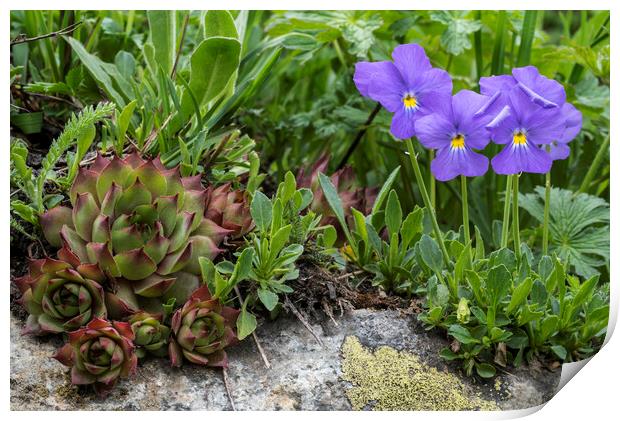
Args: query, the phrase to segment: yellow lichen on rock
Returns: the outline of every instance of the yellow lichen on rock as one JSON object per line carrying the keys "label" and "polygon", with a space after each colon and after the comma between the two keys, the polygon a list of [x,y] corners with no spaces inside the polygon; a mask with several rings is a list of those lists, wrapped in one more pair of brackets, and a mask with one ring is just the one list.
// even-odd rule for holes
{"label": "yellow lichen on rock", "polygon": [[342,345],[342,379],[351,383],[352,387],[346,392],[352,406],[356,410],[368,409],[381,410],[500,410],[495,402],[483,399],[471,391],[456,375],[438,370],[425,364],[416,355],[384,346],[374,351],[364,348],[355,336],[348,336]]}

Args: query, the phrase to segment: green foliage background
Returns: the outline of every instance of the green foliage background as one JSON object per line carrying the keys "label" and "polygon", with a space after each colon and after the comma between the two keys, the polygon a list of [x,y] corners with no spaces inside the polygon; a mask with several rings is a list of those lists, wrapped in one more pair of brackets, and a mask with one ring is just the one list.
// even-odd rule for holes
{"label": "green foliage background", "polygon": [[[232,11],[227,19],[225,11],[180,11],[167,15],[155,12],[131,11],[12,11],[11,16],[11,38],[40,36],[82,22],[73,32],[12,46],[12,126],[44,146],[53,138],[43,120],[61,127],[74,111],[106,99],[117,103],[117,121],[125,111],[124,131],[112,124],[109,137],[117,139],[116,150],[129,146],[124,133],[140,145],[147,143],[151,154],[162,153],[167,164],[183,163],[189,173],[200,169],[196,158],[215,144],[217,138],[238,127],[251,138],[243,147],[252,148],[254,139],[263,170],[275,185],[287,171],[311,166],[324,152],[332,156],[328,174],[340,167],[352,143],[376,105],[360,96],[352,81],[355,62],[366,60],[388,60],[395,45],[414,42],[422,44],[434,65],[448,70],[454,79],[454,91],[477,88],[478,77],[510,73],[512,67],[533,64],[544,74],[565,84],[569,100],[584,113],[583,130],[571,144],[571,157],[553,164],[552,186],[609,199],[609,142],[610,24],[608,11],[311,11]],[[390,114],[381,109],[347,162],[353,166],[360,185],[380,186],[397,165],[403,168],[395,184],[405,213],[423,202],[403,153],[404,146],[389,135]],[[487,243],[497,247],[497,220],[501,219],[505,179],[490,172],[470,182],[470,217]],[[217,48],[228,48],[223,41],[203,53],[198,53],[206,37],[213,36],[238,40],[239,62],[222,94],[205,92],[196,106],[186,88],[193,90],[202,82],[192,76],[209,69]],[[458,230],[460,213],[458,185],[453,181],[436,185],[436,204],[441,225]],[[526,195],[545,182],[541,175],[522,177],[521,190]],[[539,226],[537,216],[523,212],[521,227]],[[424,173],[430,180],[428,152],[418,145]],[[535,245],[541,230],[532,229],[528,241]],[[500,150],[493,144],[485,151],[490,157]],[[156,130],[156,139],[149,144],[146,137]]]}

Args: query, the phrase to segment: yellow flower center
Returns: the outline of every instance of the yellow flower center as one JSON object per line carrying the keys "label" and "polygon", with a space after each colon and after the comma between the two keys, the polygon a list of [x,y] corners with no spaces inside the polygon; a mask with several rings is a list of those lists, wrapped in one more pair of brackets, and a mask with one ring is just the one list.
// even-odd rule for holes
{"label": "yellow flower center", "polygon": [[516,145],[524,145],[527,143],[527,139],[525,134],[521,132],[518,132],[513,135],[513,143]]}
{"label": "yellow flower center", "polygon": [[417,101],[415,97],[410,95],[411,94],[407,94],[403,99],[403,102],[406,108],[411,108],[416,107],[417,103]]}
{"label": "yellow flower center", "polygon": [[458,134],[452,138],[451,143],[452,148],[455,148],[460,149],[465,147],[465,140],[463,136],[464,135]]}

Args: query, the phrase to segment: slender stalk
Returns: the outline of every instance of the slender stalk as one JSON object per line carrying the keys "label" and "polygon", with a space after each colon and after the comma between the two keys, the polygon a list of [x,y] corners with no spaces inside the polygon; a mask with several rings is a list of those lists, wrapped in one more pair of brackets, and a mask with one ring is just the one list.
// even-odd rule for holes
{"label": "slender stalk", "polygon": [[342,159],[337,168],[337,169],[341,169],[347,162],[359,144],[364,135],[371,124],[381,109],[381,104],[377,103],[375,107],[369,115],[367,120],[364,125],[361,127],[349,148]]}
{"label": "slender stalk", "polygon": [[447,71],[449,71],[452,64],[453,59],[453,55],[451,54],[449,54],[447,63],[445,69]]}
{"label": "slender stalk", "polygon": [[512,223],[513,231],[514,251],[519,262],[521,254],[520,247],[521,243],[520,238],[519,220],[518,205],[519,179],[519,175],[515,174],[513,177],[513,196],[512,205],[513,209],[512,213],[513,217],[513,225]]}
{"label": "slender stalk", "polygon": [[512,177],[507,175],[504,203],[504,209],[502,227],[501,248],[506,248],[508,243],[508,239],[510,216],[511,193],[512,185]]}
{"label": "slender stalk", "polygon": [[584,178],[582,183],[577,193],[583,193],[587,192],[590,185],[602,162],[608,151],[610,140],[610,135],[608,134],[605,139],[598,151]]}
{"label": "slender stalk", "polygon": [[[474,47],[475,53],[476,71],[477,77],[479,80],[481,76],[482,78],[483,68],[482,45],[482,29],[480,29],[474,33]],[[476,19],[481,21],[482,15],[482,11],[476,11]]]}
{"label": "slender stalk", "polygon": [[521,34],[521,41],[517,61],[517,66],[520,67],[528,65],[530,63],[531,53],[537,19],[537,11],[533,10],[527,10],[524,16]]}
{"label": "slender stalk", "polygon": [[492,56],[491,71],[491,75],[496,75],[503,74],[504,70],[505,43],[506,23],[506,11],[499,11],[497,24],[496,31],[496,36]]}
{"label": "slender stalk", "polygon": [[416,154],[413,146],[412,139],[410,138],[406,140],[406,144],[408,151],[411,163],[418,185],[421,194],[425,205],[429,212],[435,236],[442,252],[446,264],[449,264],[450,261],[436,217],[435,210],[431,203],[420,169]]}
{"label": "slender stalk", "polygon": [[170,77],[174,79],[178,63],[181,53],[186,33],[187,28],[189,21],[189,11],[185,15],[183,22],[182,30],[173,66]]}
{"label": "slender stalk", "polygon": [[[465,244],[468,244],[471,240],[469,221],[468,202],[467,179],[465,175],[461,175],[461,192],[462,212],[464,232],[465,240]],[[469,258],[471,262],[471,248],[469,252]]]}
{"label": "slender stalk", "polygon": [[342,51],[339,44],[338,39],[337,39],[333,41],[333,44],[337,54],[339,60],[343,68],[347,68],[347,64]]}
{"label": "slender stalk", "polygon": [[543,256],[548,255],[548,242],[549,220],[550,192],[551,188],[551,175],[550,171],[546,174],[545,183],[545,201],[544,212],[542,252]]}
{"label": "slender stalk", "polygon": [[431,202],[433,209],[436,209],[436,183],[431,170],[431,164],[435,156],[435,151],[431,149],[429,152],[428,168],[429,176],[429,184],[430,196]]}

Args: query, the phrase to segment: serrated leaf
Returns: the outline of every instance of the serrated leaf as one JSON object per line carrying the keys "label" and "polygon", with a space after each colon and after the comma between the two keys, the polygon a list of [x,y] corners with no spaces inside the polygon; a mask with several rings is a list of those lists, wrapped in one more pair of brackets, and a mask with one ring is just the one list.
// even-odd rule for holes
{"label": "serrated leaf", "polygon": [[441,44],[448,53],[454,55],[458,55],[471,48],[470,34],[477,31],[481,28],[481,22],[477,20],[469,19],[464,16],[468,12],[456,11],[435,11],[430,13],[431,19],[442,23],[447,26],[441,36]]}
{"label": "serrated leaf", "polygon": [[[582,193],[576,195],[571,191],[552,187],[550,194],[549,215],[549,253],[556,253],[561,260],[568,263],[578,275],[588,278],[598,273],[598,268],[604,266],[609,260],[609,204],[601,198]],[[519,196],[519,205],[542,224],[543,224],[545,188],[538,186],[533,193]]]}

